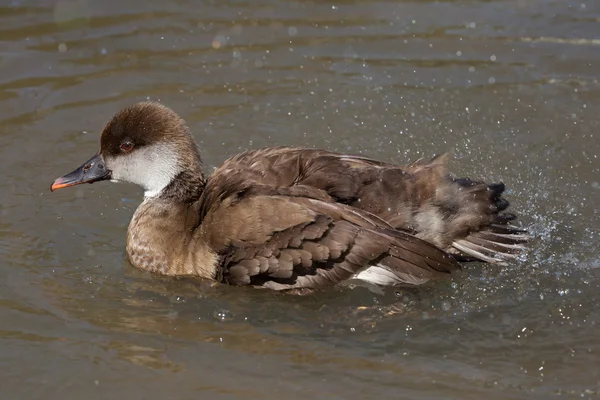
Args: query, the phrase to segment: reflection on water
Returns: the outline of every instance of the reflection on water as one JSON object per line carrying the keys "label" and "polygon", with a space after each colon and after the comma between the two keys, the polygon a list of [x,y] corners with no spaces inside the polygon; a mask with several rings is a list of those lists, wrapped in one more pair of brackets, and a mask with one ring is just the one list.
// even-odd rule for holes
{"label": "reflection on water", "polygon": [[[599,99],[597,23],[600,9],[595,2],[572,3],[552,0],[429,2],[341,1],[129,2],[72,0],[28,2],[17,0],[0,6],[0,121],[0,330],[2,393],[7,398],[121,397],[196,398],[205,394],[211,398],[363,398],[370,395],[415,398],[504,398],[593,397],[600,394],[598,327],[599,258],[600,146],[596,106]],[[513,207],[536,237],[528,254],[508,267],[470,265],[450,280],[376,294],[362,288],[343,288],[301,298],[199,282],[159,278],[134,270],[124,259],[124,235],[128,221],[142,196],[138,188],[102,183],[49,194],[52,178],[82,162],[98,147],[98,133],[116,109],[146,98],[163,101],[183,115],[201,144],[208,171],[234,152],[267,145],[292,144],[362,154],[400,163],[451,150],[453,173],[506,182]]]}

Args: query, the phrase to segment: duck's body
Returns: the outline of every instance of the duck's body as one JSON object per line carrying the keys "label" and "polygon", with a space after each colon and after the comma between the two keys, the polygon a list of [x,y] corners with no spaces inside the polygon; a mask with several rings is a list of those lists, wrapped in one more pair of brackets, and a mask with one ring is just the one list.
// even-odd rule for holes
{"label": "duck's body", "polygon": [[138,268],[166,275],[196,276],[234,284],[297,291],[322,288],[350,279],[358,279],[379,285],[418,284],[460,268],[457,261],[476,260],[501,264],[521,250],[526,238],[522,231],[508,224],[515,216],[501,212],[509,205],[501,196],[504,184],[491,185],[447,176],[445,156],[403,167],[364,158],[311,149],[281,147],[247,151],[230,158],[205,180],[198,150],[183,121],[171,110],[155,103],[140,103],[122,111],[111,120],[103,132],[100,153],[79,169],[55,182],[52,189],[104,179],[122,180],[139,184],[146,189],[146,198],[134,214],[127,233],[127,254],[132,264]]}

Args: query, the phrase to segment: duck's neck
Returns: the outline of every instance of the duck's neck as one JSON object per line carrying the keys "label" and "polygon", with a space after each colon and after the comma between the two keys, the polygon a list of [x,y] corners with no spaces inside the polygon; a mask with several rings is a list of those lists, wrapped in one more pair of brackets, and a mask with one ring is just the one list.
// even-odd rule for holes
{"label": "duck's neck", "polygon": [[196,171],[186,170],[181,172],[177,175],[171,181],[156,197],[167,200],[184,203],[192,203],[198,200],[202,193],[206,183],[205,177],[200,168]]}

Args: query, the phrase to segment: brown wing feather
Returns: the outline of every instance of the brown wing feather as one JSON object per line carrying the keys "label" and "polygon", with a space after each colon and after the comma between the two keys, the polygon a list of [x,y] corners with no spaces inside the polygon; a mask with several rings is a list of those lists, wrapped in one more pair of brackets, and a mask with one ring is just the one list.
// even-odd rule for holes
{"label": "brown wing feather", "polygon": [[[502,212],[510,205],[502,196],[504,184],[487,184],[467,179],[455,179],[449,176],[447,170],[448,155],[444,154],[429,161],[419,160],[405,167],[401,167],[361,157],[338,154],[321,150],[277,147],[250,151],[237,155],[224,163],[217,173],[229,172],[243,175],[247,181],[280,189],[287,188],[289,194],[345,204],[366,212],[398,230],[409,232],[422,239],[448,251],[464,260],[477,260],[501,264],[523,250],[523,244],[528,238],[522,231],[508,224],[515,216]],[[492,236],[497,230],[493,225],[506,227],[508,237]],[[508,240],[514,245],[508,250],[501,243]]]}
{"label": "brown wing feather", "polygon": [[410,235],[390,229],[388,225],[364,212],[347,206],[302,196],[294,197],[285,192],[275,195],[272,187],[265,188],[266,193],[260,193],[261,186],[250,185],[233,195],[229,196],[217,207],[208,212],[202,225],[203,237],[221,257],[220,265],[222,279],[230,284],[241,285],[251,285],[279,290],[326,287],[347,279],[362,269],[376,263],[383,263],[398,276],[398,281],[407,281],[406,277],[415,277],[426,280],[458,268],[456,261],[436,247]]}

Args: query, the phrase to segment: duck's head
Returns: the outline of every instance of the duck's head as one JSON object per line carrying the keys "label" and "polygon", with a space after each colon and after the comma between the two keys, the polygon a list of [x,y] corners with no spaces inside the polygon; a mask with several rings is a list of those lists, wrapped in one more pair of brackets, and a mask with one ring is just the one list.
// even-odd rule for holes
{"label": "duck's head", "polygon": [[200,157],[198,149],[183,119],[172,110],[158,103],[145,102],[133,105],[118,112],[105,127],[102,133],[99,152],[74,171],[55,180],[51,187],[51,191],[84,183],[91,183],[103,180],[133,183],[143,187],[146,197],[157,196],[182,172],[201,173]]}

